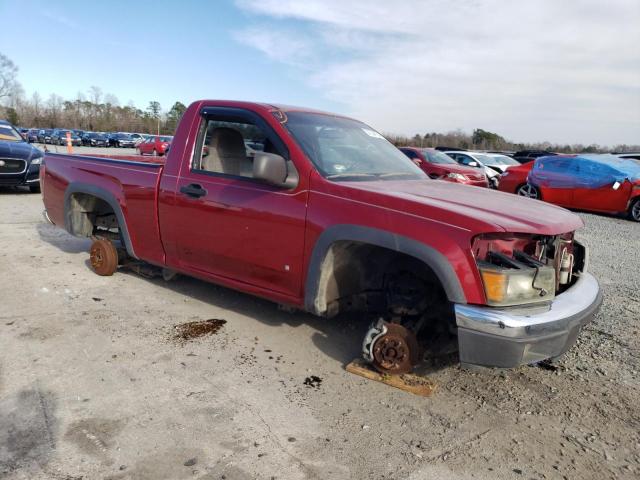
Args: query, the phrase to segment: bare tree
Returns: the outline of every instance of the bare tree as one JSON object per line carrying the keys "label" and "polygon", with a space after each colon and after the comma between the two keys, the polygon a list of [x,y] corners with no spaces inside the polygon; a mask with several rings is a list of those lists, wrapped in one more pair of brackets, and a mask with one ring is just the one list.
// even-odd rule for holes
{"label": "bare tree", "polygon": [[11,95],[17,84],[16,76],[17,78],[18,67],[6,56],[0,53],[0,99]]}

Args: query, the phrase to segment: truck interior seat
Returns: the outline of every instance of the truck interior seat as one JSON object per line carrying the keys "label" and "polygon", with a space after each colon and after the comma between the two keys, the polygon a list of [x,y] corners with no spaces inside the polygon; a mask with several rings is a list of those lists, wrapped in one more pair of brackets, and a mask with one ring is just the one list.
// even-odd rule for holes
{"label": "truck interior seat", "polygon": [[252,160],[246,156],[246,149],[243,136],[239,131],[231,128],[223,127],[218,127],[213,130],[209,144],[209,155],[204,158],[202,168],[206,170],[233,175],[251,176],[252,172]]}

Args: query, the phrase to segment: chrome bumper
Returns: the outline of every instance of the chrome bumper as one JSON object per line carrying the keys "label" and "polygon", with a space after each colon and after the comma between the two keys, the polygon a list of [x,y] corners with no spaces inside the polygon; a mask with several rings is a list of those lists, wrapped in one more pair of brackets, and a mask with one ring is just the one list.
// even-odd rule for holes
{"label": "chrome bumper", "polygon": [[602,302],[602,294],[597,280],[590,273],[583,273],[573,286],[550,302],[541,306],[498,308],[483,306],[456,304],[455,311],[458,335],[460,362],[464,364],[509,368],[537,362],[562,355],[574,344],[581,327],[590,321]]}

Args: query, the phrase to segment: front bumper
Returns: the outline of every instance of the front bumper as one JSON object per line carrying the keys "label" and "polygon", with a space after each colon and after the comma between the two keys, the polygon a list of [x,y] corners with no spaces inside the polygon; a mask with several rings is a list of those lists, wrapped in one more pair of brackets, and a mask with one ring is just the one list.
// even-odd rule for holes
{"label": "front bumper", "polygon": [[573,286],[553,299],[550,303],[538,306],[499,308],[484,306],[456,304],[455,311],[458,335],[460,362],[464,364],[508,368],[534,363],[564,354],[575,342],[582,326],[590,321],[602,303],[602,293],[595,277],[588,273],[583,273]]}

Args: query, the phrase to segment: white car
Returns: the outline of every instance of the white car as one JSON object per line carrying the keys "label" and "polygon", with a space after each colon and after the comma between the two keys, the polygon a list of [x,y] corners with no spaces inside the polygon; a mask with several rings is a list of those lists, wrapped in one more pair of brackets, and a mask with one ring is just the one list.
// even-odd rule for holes
{"label": "white car", "polygon": [[487,154],[478,152],[450,150],[444,152],[459,163],[463,165],[483,169],[489,183],[490,188],[497,189],[500,174],[503,170],[500,168],[494,168],[492,164],[496,164],[499,163]]}
{"label": "white car", "polygon": [[483,154],[490,159],[488,162],[483,162],[485,165],[498,170],[502,173],[506,171],[508,167],[521,165],[521,163],[511,157],[503,154],[493,153],[488,153]]}

